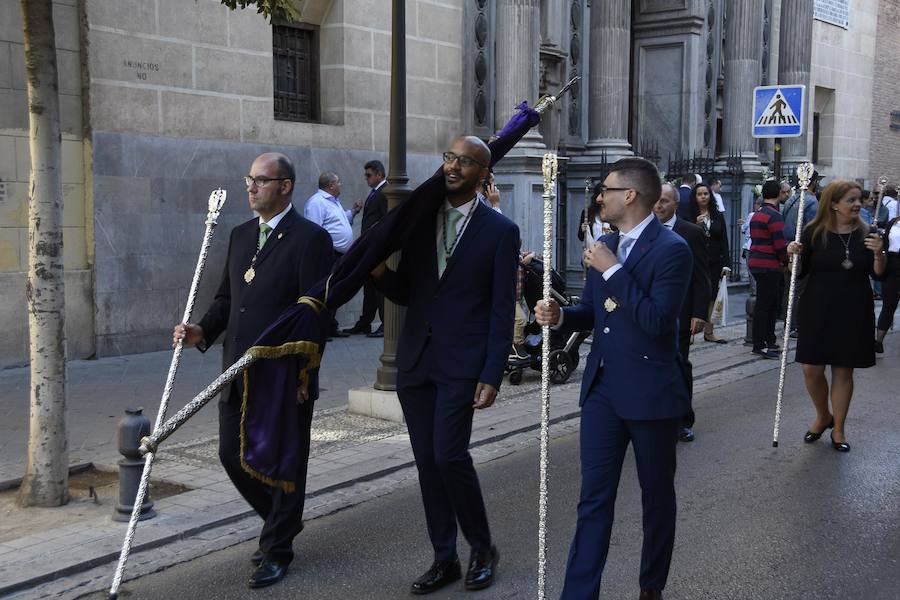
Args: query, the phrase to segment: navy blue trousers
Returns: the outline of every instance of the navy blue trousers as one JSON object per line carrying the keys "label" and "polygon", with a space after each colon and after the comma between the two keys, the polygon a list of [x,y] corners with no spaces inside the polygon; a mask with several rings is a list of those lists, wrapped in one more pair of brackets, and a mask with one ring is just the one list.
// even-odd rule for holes
{"label": "navy blue trousers", "polygon": [[414,370],[398,373],[398,394],[406,422],[417,467],[428,532],[434,550],[435,560],[450,560],[456,557],[457,524],[473,550],[485,550],[491,548],[491,538],[484,504],[478,479],[469,450],[472,426],[474,393],[478,382],[471,380],[436,379],[431,368],[432,351],[429,343]]}
{"label": "navy blue trousers", "polygon": [[607,558],[613,521],[616,496],[627,446],[632,443],[642,495],[643,517],[643,543],[639,582],[641,588],[661,590],[665,587],[674,544],[676,509],[674,478],[676,467],[675,451],[681,419],[653,420],[624,420],[617,416],[607,401],[595,392],[591,392],[582,407],[580,435],[582,482],[575,535],[570,550],[562,595],[563,600],[598,599],[603,569]]}

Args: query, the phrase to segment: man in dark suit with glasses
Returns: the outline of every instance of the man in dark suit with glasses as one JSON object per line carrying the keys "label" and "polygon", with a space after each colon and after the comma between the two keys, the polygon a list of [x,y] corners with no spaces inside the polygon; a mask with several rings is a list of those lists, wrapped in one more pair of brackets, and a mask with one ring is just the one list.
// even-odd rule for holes
{"label": "man in dark suit with glasses", "polygon": [[[295,170],[289,158],[279,153],[265,153],[254,160],[246,180],[249,206],[258,216],[234,228],[231,233],[223,278],[212,304],[197,324],[181,323],[174,328],[173,341],[179,340],[204,352],[224,333],[223,370],[235,362],[283,310],[294,304],[303,293],[330,273],[334,257],[331,238],[325,230],[299,215],[290,203],[295,181]],[[240,446],[243,391],[243,377],[238,377],[222,391],[219,406],[219,457],[235,487],[264,521],[259,540],[259,548],[250,559],[255,568],[249,581],[250,588],[266,587],[281,580],[293,558],[292,541],[303,528],[302,518],[313,406],[318,396],[318,374],[316,370],[311,376],[308,388],[298,388],[298,401],[301,406],[297,429],[304,455],[299,459],[296,491],[289,493],[251,477],[241,466]]]}

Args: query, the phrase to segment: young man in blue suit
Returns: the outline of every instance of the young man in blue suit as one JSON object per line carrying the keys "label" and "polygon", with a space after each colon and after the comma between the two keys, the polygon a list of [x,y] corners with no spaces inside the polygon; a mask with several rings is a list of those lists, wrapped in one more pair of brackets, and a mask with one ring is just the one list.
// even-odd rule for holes
{"label": "young man in blue suit", "polygon": [[557,302],[538,303],[535,314],[539,323],[574,331],[594,328],[593,345],[585,366],[580,399],[582,411],[580,432],[582,483],[576,531],[569,555],[562,598],[566,600],[597,599],[608,551],[617,489],[627,445],[632,442],[642,492],[644,537],[640,574],[640,600],[658,600],[665,585],[674,543],[676,504],[674,485],[676,443],[681,421],[690,406],[684,370],[678,354],[678,318],[692,275],[691,251],[682,238],[661,224],[651,211],[661,192],[659,173],[653,164],[641,158],[625,158],[614,163],[597,199],[601,220],[616,226],[618,232],[604,236],[584,254],[590,267],[581,303],[561,311]]}
{"label": "young man in blue suit", "polygon": [[492,584],[499,555],[492,542],[479,482],[468,450],[474,410],[492,405],[502,379],[513,332],[516,269],[518,263],[519,231],[516,225],[478,200],[477,193],[489,172],[491,149],[476,137],[460,137],[443,156],[443,184],[433,191],[444,198],[431,218],[406,241],[396,273],[380,265],[373,273],[377,287],[393,302],[408,307],[397,350],[397,388],[418,470],[428,531],[434,550],[434,561],[430,569],[411,585],[412,594],[430,593],[462,577],[456,549],[457,522],[472,550],[465,581],[465,589],[482,589]]}

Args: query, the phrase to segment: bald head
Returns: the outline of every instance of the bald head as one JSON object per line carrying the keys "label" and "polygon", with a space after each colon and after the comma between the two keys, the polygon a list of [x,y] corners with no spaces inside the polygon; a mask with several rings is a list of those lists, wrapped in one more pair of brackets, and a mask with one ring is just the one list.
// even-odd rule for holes
{"label": "bald head", "polygon": [[458,206],[472,199],[476,194],[477,189],[489,174],[489,169],[491,154],[487,145],[479,138],[472,136],[460,136],[455,139],[444,156],[443,170],[448,200],[453,206]]}
{"label": "bald head", "polygon": [[473,158],[486,165],[490,165],[491,153],[489,147],[483,140],[475,136],[460,136],[454,140],[454,144],[459,143],[463,144],[466,149],[465,154]]}

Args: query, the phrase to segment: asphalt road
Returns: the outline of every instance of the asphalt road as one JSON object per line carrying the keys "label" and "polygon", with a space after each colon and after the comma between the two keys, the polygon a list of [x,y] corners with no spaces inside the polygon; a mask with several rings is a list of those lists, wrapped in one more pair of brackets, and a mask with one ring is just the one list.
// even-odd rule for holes
{"label": "asphalt road", "polygon": [[[789,370],[780,449],[771,448],[772,416],[778,371],[729,384],[694,399],[698,414],[697,441],[679,446],[679,508],[677,542],[665,599],[804,599],[895,600],[900,597],[900,448],[898,386],[900,367],[897,350],[890,350],[876,368],[859,371],[848,431],[850,454],[835,453],[825,439],[808,446],[801,439],[813,415],[796,365]],[[408,583],[430,565],[430,554],[417,486],[412,487],[308,523],[295,545],[298,554],[285,581],[264,590],[250,591],[246,586],[254,543],[245,543],[124,584],[122,592],[140,598],[230,598],[385,599],[409,598]],[[433,598],[536,598],[538,450],[536,446],[479,467],[495,539],[502,556],[496,585],[484,592],[464,593],[461,583],[435,594]],[[548,598],[558,597],[567,549],[573,532],[579,475],[577,435],[556,439],[551,447]],[[640,494],[630,454],[619,491],[616,522],[601,598],[636,598],[641,536]],[[460,552],[464,561],[469,551],[461,541]]]}

